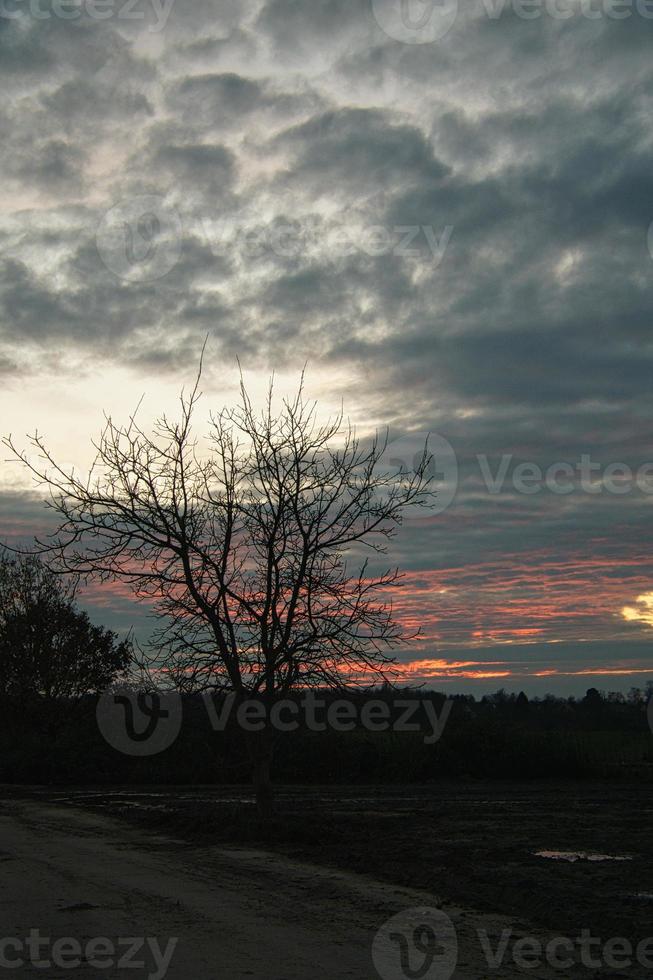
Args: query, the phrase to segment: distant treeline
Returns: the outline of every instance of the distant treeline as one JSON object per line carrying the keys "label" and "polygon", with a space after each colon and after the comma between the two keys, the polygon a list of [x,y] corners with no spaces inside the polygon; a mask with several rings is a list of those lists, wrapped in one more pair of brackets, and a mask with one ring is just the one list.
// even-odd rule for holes
{"label": "distant treeline", "polygon": [[[423,731],[370,731],[358,722],[352,731],[313,731],[303,723],[297,731],[278,734],[274,770],[277,783],[422,783],[440,779],[631,778],[653,780],[653,739],[646,712],[653,685],[644,690],[633,689],[629,695],[603,694],[592,688],[580,699],[549,696],[533,699],[500,691],[478,700],[469,695],[450,696],[451,710],[439,740],[429,745],[424,736],[431,732],[426,712],[419,710]],[[141,758],[122,754],[103,740],[96,719],[97,696],[75,699],[0,699],[0,782],[30,784],[144,784],[240,783],[248,781],[249,767],[243,732],[233,720],[221,731],[215,731],[202,696],[184,694],[182,730],[172,745],[160,754]],[[438,717],[444,717],[446,695],[439,693],[385,689],[346,695],[359,709],[372,700],[392,705],[398,700],[430,701]],[[342,693],[316,692],[328,704],[343,697]]]}

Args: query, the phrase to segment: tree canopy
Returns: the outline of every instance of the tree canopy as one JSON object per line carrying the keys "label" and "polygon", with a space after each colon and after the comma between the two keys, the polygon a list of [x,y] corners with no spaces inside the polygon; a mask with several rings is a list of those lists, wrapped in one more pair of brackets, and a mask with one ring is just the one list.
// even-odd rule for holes
{"label": "tree canopy", "polygon": [[131,644],[128,640],[119,641],[114,633],[91,623],[87,614],[76,607],[74,588],[65,582],[36,557],[1,554],[0,559],[0,693],[21,699],[38,697],[51,700],[76,698],[102,690],[127,669],[131,656]]}

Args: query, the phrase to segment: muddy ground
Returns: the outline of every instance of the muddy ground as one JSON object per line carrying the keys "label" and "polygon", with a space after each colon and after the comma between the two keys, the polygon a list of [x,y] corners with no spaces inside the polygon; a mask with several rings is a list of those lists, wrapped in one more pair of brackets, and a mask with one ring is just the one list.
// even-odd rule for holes
{"label": "muddy ground", "polygon": [[[261,829],[247,788],[30,789],[5,788],[2,813],[6,828],[21,825],[26,857],[31,833],[37,855],[45,824],[55,828],[65,853],[66,826],[74,836],[80,821],[91,821],[84,831],[86,841],[120,842],[121,836],[130,843],[124,860],[137,863],[147,859],[151,841],[173,839],[182,844],[156,844],[158,859],[169,851],[169,875],[189,874],[207,860],[231,867],[232,898],[245,906],[256,897],[262,917],[273,924],[280,908],[291,909],[298,900],[311,907],[312,930],[322,918],[316,941],[327,947],[337,933],[340,945],[323,977],[379,977],[369,957],[373,936],[389,915],[415,904],[442,908],[454,921],[463,945],[454,977],[475,978],[494,976],[653,976],[647,961],[620,966],[625,957],[604,956],[604,944],[621,936],[635,947],[653,934],[653,846],[651,842],[653,787],[625,784],[541,784],[531,785],[448,786],[388,788],[292,788],[279,792],[274,824]],[[584,929],[600,941],[587,966],[518,968],[509,957],[497,969],[488,965],[477,935],[480,922],[496,946],[503,929],[513,930],[510,943],[518,936],[577,938]],[[247,975],[272,977],[258,964],[241,967],[236,950],[232,972],[196,973],[194,978]],[[301,980],[306,965],[290,964],[273,975]],[[345,890],[332,888],[336,870],[349,882]],[[247,928],[248,912],[244,906],[236,924],[241,931]],[[74,853],[66,858],[69,873],[76,873]],[[538,852],[562,852],[566,857],[538,856]],[[182,904],[187,884],[179,880],[178,889]],[[233,860],[239,861],[239,881],[234,880]],[[316,865],[333,871],[305,870]],[[0,873],[10,866],[0,862]]]}

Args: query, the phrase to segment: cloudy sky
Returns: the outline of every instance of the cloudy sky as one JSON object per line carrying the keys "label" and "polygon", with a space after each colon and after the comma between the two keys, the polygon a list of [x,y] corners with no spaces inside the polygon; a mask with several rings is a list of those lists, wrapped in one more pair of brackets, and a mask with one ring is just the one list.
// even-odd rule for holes
{"label": "cloudy sky", "polygon": [[[145,415],[169,408],[178,389],[192,378],[203,339],[209,336],[204,387],[206,408],[234,400],[238,357],[255,394],[274,369],[283,390],[308,363],[308,387],[326,412],[341,404],[363,432],[387,424],[393,440],[392,458],[410,460],[421,437],[433,432],[440,496],[436,514],[406,522],[391,554],[406,572],[396,607],[407,623],[423,627],[422,640],[402,656],[409,677],[460,691],[519,689],[576,693],[592,685],[624,690],[653,678],[653,484],[651,311],[653,307],[653,4],[626,0],[459,0],[184,0],[2,0],[0,18],[0,158],[0,428],[18,440],[38,427],[61,460],[84,466],[105,410],[123,419],[145,392]],[[0,472],[0,534],[10,540],[31,535],[44,524],[41,503],[23,472],[5,461]],[[86,596],[97,618],[121,630],[144,617],[118,588]]]}

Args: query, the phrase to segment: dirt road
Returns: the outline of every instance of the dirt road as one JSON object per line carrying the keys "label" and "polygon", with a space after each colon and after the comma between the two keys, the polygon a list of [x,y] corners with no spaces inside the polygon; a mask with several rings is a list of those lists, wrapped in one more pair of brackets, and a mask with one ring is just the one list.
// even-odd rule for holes
{"label": "dirt road", "polygon": [[[389,886],[365,877],[336,872],[266,853],[238,849],[206,848],[147,833],[120,821],[69,807],[57,807],[37,802],[10,800],[0,806],[0,976],[55,978],[146,978],[176,980],[318,980],[379,980],[371,954],[375,934],[389,918],[405,909],[437,905],[434,895]],[[480,927],[497,936],[508,922],[445,907],[455,925],[459,950],[453,975],[445,962],[420,976],[471,980],[500,975],[503,979],[526,975],[505,962],[499,971],[489,971],[475,932]],[[387,960],[383,980],[400,980],[408,974]],[[34,949],[28,939],[35,929],[43,945]],[[55,939],[73,939],[73,945],[58,947],[53,954]],[[530,976],[554,976],[547,970],[535,970]],[[81,947],[81,963],[77,966],[75,942]]]}

